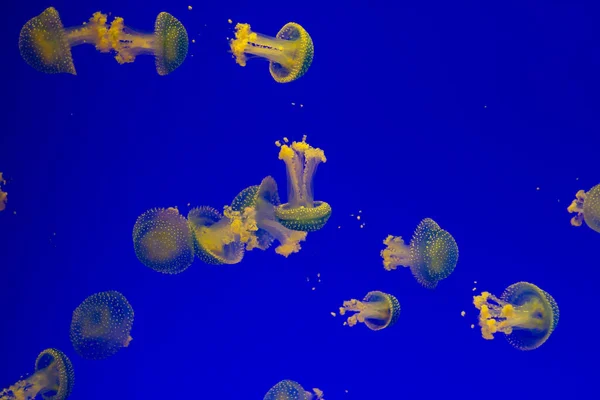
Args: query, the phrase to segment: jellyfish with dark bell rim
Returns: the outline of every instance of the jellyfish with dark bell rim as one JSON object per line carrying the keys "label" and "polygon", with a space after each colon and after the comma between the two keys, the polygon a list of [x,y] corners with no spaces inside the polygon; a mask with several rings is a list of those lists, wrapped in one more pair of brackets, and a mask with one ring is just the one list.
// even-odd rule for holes
{"label": "jellyfish with dark bell rim", "polygon": [[194,243],[193,234],[186,218],[182,216],[176,208],[155,208],[145,212],[136,220],[133,230],[133,240],[135,253],[139,261],[146,266],[158,272],[166,274],[177,274],[183,272],[194,262]]}
{"label": "jellyfish with dark bell rim", "polygon": [[306,141],[306,134],[300,142],[293,141],[290,145],[286,137],[283,144],[279,141],[275,144],[280,148],[279,159],[285,162],[287,173],[287,203],[278,206],[275,211],[277,219],[288,228],[294,230],[310,232],[319,230],[326,224],[332,213],[331,207],[327,202],[314,200],[313,183],[315,173],[319,164],[327,161],[323,150],[311,146]]}
{"label": "jellyfish with dark bell rim", "polygon": [[303,27],[296,23],[290,22],[283,26],[274,38],[251,31],[250,24],[238,23],[235,28],[235,38],[230,40],[230,48],[239,66],[245,66],[248,58],[253,57],[260,57],[269,60],[269,70],[274,80],[279,83],[287,83],[302,77],[308,70],[312,62],[314,54],[313,40]]}
{"label": "jellyfish with dark bell rim", "polygon": [[348,317],[345,324],[351,327],[363,322],[370,330],[377,331],[392,326],[396,323],[399,317],[401,309],[400,304],[395,296],[379,291],[371,291],[364,297],[363,301],[352,299],[344,302],[342,307],[339,308],[339,312],[342,316],[348,313],[355,313]]}
{"label": "jellyfish with dark bell rim", "polygon": [[479,295],[473,297],[473,303],[479,311],[479,321],[482,337],[488,340],[492,340],[495,334],[501,332],[512,346],[520,350],[533,350],[545,343],[557,326],[559,319],[559,309],[557,303],[551,295],[533,284],[526,282],[519,282],[509,286],[499,298],[488,292],[483,292]]}
{"label": "jellyfish with dark bell rim", "polygon": [[583,221],[593,230],[600,233],[600,184],[599,184],[591,188],[587,193],[580,189],[576,194],[576,198],[568,208],[568,213],[577,213],[571,220],[571,225],[579,227],[581,226]]}
{"label": "jellyfish with dark bell rim", "polygon": [[45,400],[64,400],[69,397],[73,389],[75,381],[74,370],[70,360],[64,353],[56,349],[50,348],[41,352],[38,356],[35,362],[35,372],[31,375],[17,382],[8,388],[0,391],[0,400],[27,400],[37,398],[38,395]]}
{"label": "jellyfish with dark bell rim", "polygon": [[439,281],[448,277],[455,269],[458,259],[458,247],[452,235],[443,229],[432,219],[426,218],[421,221],[414,233],[410,245],[406,245],[401,237],[388,236],[383,243],[387,246],[381,252],[384,268],[389,271],[393,270],[400,266],[409,267],[413,275],[422,286],[432,289],[436,287]]}
{"label": "jellyfish with dark bell rim", "polygon": [[282,380],[272,387],[266,394],[262,400],[316,400],[323,399],[323,392],[317,388],[313,388],[313,393],[306,390],[297,382],[289,380]]}
{"label": "jellyfish with dark bell rim", "polygon": [[125,297],[117,291],[106,291],[91,295],[78,306],[73,313],[70,331],[70,339],[77,353],[83,358],[97,360],[109,358],[125,347],[128,347],[132,339],[130,335],[134,319],[134,311]]}
{"label": "jellyfish with dark bell rim", "polygon": [[83,44],[92,44],[102,53],[115,53],[115,59],[121,64],[133,62],[138,55],[154,55],[156,70],[159,75],[167,75],[179,67],[186,58],[188,50],[188,37],[186,29],[174,16],[162,11],[155,19],[154,33],[142,33],[125,26],[123,18],[117,17],[107,24],[108,16],[97,11],[84,25],[65,28],[56,9],[49,7],[39,15],[29,20],[22,28],[19,39],[19,47],[22,58],[31,66],[37,70],[46,73],[66,73],[77,75],[71,52],[72,47]]}

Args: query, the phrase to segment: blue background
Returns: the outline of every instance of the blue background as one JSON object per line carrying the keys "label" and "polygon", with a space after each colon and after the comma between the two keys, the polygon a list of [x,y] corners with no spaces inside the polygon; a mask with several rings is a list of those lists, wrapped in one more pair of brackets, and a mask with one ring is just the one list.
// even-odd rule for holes
{"label": "blue background", "polygon": [[[9,1],[3,9],[3,95],[0,169],[8,179],[9,206],[0,215],[0,386],[7,387],[32,369],[36,355],[46,347],[58,347],[71,357],[77,374],[73,399],[260,399],[278,380],[289,379],[324,390],[326,399],[543,398],[592,398],[598,377],[597,300],[600,235],[586,227],[571,228],[567,208],[579,188],[587,190],[600,182],[598,127],[600,49],[592,25],[598,21],[596,8],[579,1],[340,2],[158,1]],[[285,136],[298,140],[304,134],[328,155],[315,180],[316,197],[333,205],[333,216],[324,230],[309,235],[300,252],[285,259],[272,251],[251,251],[238,266],[207,266],[198,261],[180,276],[163,276],[141,265],[134,256],[131,234],[136,217],[149,208],[176,206],[186,215],[189,203],[220,208],[245,187],[258,183],[265,175],[273,175],[285,197],[285,169],[272,142]],[[51,5],[57,8],[66,26],[78,25],[98,10],[123,16],[128,27],[150,31],[159,11],[169,11],[184,23],[194,43],[184,64],[167,78],[156,75],[152,57],[139,57],[134,64],[122,66],[89,45],[72,50],[78,76],[41,74],[24,64],[16,45],[21,25]],[[533,352],[516,351],[501,336],[490,343],[469,327],[477,321],[471,298],[475,279],[477,288],[498,294],[517,281],[530,281],[556,297],[561,314],[559,326],[547,343]],[[231,59],[225,38],[233,34],[227,19],[250,23],[255,31],[273,35],[289,20],[303,24],[315,42],[315,59],[307,75],[285,86],[271,80],[266,62],[252,59],[244,69]],[[132,345],[107,361],[84,361],[73,351],[68,334],[72,310],[91,293],[120,290],[136,310]],[[461,253],[456,271],[433,292],[420,287],[407,270],[384,272],[379,254],[386,234],[410,236],[421,218],[431,217],[455,236]],[[395,294],[403,308],[397,326],[379,332],[342,326],[342,318],[329,315],[347,299],[360,298],[373,289]],[[362,221],[351,216],[362,209]]]}

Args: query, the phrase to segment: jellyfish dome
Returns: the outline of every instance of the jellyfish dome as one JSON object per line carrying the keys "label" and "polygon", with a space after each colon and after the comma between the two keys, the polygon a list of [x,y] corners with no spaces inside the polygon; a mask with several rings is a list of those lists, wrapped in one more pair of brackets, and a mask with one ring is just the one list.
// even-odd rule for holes
{"label": "jellyfish dome", "polygon": [[122,347],[127,347],[132,339],[130,335],[134,319],[134,311],[125,297],[117,291],[107,291],[94,294],[85,299],[74,311],[71,323],[70,338],[75,350],[85,359],[105,359],[115,355]]}
{"label": "jellyfish dome", "polygon": [[364,298],[362,302],[355,299],[344,301],[343,306],[339,308],[340,315],[345,315],[349,312],[356,313],[347,318],[346,324],[351,327],[363,322],[371,330],[376,331],[381,330],[394,325],[397,321],[399,317],[401,309],[400,304],[395,296],[379,291],[370,291]]}
{"label": "jellyfish dome", "polygon": [[509,286],[499,299],[487,291],[473,297],[473,303],[480,312],[479,317],[479,324],[483,338],[490,340],[494,338],[494,334],[500,332],[504,333],[507,340],[514,347],[520,350],[532,350],[541,346],[550,336],[556,328],[559,320],[559,309],[557,303],[551,295],[533,284],[526,282],[519,282]]}
{"label": "jellyfish dome", "polygon": [[314,400],[323,399],[323,392],[316,388],[313,389],[313,393],[307,391],[297,382],[289,380],[282,380],[270,389],[264,397],[263,400]]}
{"label": "jellyfish dome", "polygon": [[586,194],[583,190],[577,191],[576,198],[568,208],[568,212],[577,214],[571,219],[571,224],[574,226],[581,226],[583,221],[593,230],[600,233],[600,183],[589,190]]}

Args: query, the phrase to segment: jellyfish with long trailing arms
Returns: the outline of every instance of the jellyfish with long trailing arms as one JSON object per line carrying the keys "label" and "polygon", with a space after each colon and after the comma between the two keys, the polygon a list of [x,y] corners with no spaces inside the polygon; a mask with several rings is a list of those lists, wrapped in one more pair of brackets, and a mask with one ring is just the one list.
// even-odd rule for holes
{"label": "jellyfish with long trailing arms", "polygon": [[317,388],[313,388],[313,392],[307,391],[297,382],[289,380],[282,380],[272,387],[266,394],[263,399],[264,400],[323,400],[323,392]]}
{"label": "jellyfish with long trailing arms", "polygon": [[124,25],[124,19],[116,16],[110,24],[106,14],[97,11],[84,25],[65,28],[56,8],[50,7],[39,15],[29,20],[22,28],[19,39],[19,47],[22,58],[31,66],[37,70],[48,74],[63,73],[77,75],[71,52],[72,47],[84,44],[92,44],[102,53],[114,53],[117,61],[121,64],[134,62],[138,55],[154,55],[156,71],[160,75],[167,75],[179,67],[186,58],[188,50],[188,36],[185,27],[169,13],[162,12],[156,17],[153,34],[138,32]]}
{"label": "jellyfish with long trailing arms", "polygon": [[287,174],[287,202],[276,207],[275,214],[280,223],[289,229],[310,232],[319,230],[326,224],[332,214],[332,208],[327,202],[314,200],[313,181],[318,165],[327,161],[324,151],[319,148],[315,148],[306,142],[306,134],[301,141],[294,141],[290,145],[286,137],[283,144],[277,140],[276,145],[280,148],[279,159],[285,162]]}
{"label": "jellyfish with long trailing arms", "polygon": [[452,235],[443,229],[432,219],[426,218],[421,221],[415,231],[409,245],[405,244],[402,238],[390,235],[382,242],[387,246],[381,252],[384,268],[389,271],[393,270],[400,266],[409,267],[414,277],[422,286],[432,289],[436,287],[439,281],[448,277],[455,269],[458,259],[458,247]]}
{"label": "jellyfish with long trailing arms", "polygon": [[395,296],[379,291],[371,291],[366,295],[362,301],[354,299],[344,301],[343,306],[339,308],[339,313],[343,316],[349,313],[354,313],[347,318],[346,324],[351,327],[363,322],[369,329],[376,331],[381,330],[394,325],[397,321],[399,317],[401,309],[400,304]]}
{"label": "jellyfish with long trailing arms", "polygon": [[571,225],[579,227],[581,226],[583,221],[593,230],[600,233],[600,183],[592,188],[587,192],[580,190],[576,193],[576,198],[567,209],[569,213],[577,213],[571,220]]}
{"label": "jellyfish with long trailing arms", "polygon": [[146,266],[158,272],[166,274],[177,274],[183,272],[193,263],[194,253],[193,234],[186,218],[182,216],[176,208],[154,208],[143,213],[135,222],[132,234],[135,254],[139,261]]}
{"label": "jellyfish with long trailing arms", "polygon": [[96,360],[109,358],[125,347],[128,347],[132,339],[130,335],[134,319],[134,312],[126,297],[116,291],[106,291],[91,295],[78,306],[73,313],[70,330],[70,339],[76,351],[83,358]]}
{"label": "jellyfish with long trailing arms", "polygon": [[35,362],[35,372],[31,375],[17,382],[8,388],[0,391],[0,400],[28,400],[36,398],[38,395],[45,400],[65,400],[70,396],[74,386],[75,380],[74,370],[70,360],[64,353],[56,349],[50,348],[41,352],[38,356]]}
{"label": "jellyfish with long trailing arms", "polygon": [[473,297],[473,304],[479,311],[479,324],[483,338],[491,341],[496,333],[503,333],[510,344],[520,350],[533,350],[544,344],[556,328],[559,320],[559,309],[557,303],[551,295],[533,284],[526,282],[518,282],[508,287],[499,298],[488,292],[483,292],[479,295]]}
{"label": "jellyfish with long trailing arms", "polygon": [[246,66],[247,59],[251,57],[259,57],[269,60],[269,70],[273,79],[279,83],[286,83],[291,82],[301,77],[308,71],[314,56],[314,47],[312,39],[306,30],[299,24],[291,22],[283,26],[274,38],[252,31],[250,25],[245,23],[237,23],[235,29],[235,38],[230,40],[229,45],[237,64],[241,66]]}

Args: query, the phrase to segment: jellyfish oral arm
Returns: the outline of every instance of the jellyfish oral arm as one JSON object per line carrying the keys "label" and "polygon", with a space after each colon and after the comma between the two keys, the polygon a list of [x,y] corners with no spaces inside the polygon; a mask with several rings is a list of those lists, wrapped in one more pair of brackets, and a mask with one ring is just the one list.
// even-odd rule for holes
{"label": "jellyfish oral arm", "polygon": [[571,226],[581,226],[584,219],[583,208],[584,202],[586,197],[586,193],[582,190],[579,190],[576,194],[576,198],[567,209],[569,213],[577,213],[571,220]]}
{"label": "jellyfish oral arm", "polygon": [[380,254],[383,259],[384,268],[388,271],[395,270],[398,266],[409,267],[410,261],[410,246],[406,245],[401,236],[396,236],[388,235],[388,237],[382,242],[387,246],[386,249],[382,250]]}
{"label": "jellyfish oral arm", "polygon": [[313,183],[313,179],[319,164],[326,161],[324,153],[321,149],[311,147],[306,143],[305,139],[301,142],[295,142],[290,146],[286,145],[282,145],[279,153],[279,159],[284,161],[286,165],[288,184],[288,200],[287,207],[291,208],[295,208],[303,206],[310,208],[314,206]]}
{"label": "jellyfish oral arm", "polygon": [[58,388],[58,371],[55,365],[53,364],[46,368],[38,371],[31,376],[23,380],[19,381],[7,389],[0,392],[0,400],[27,400],[36,398],[37,394],[44,390],[53,390]]}

